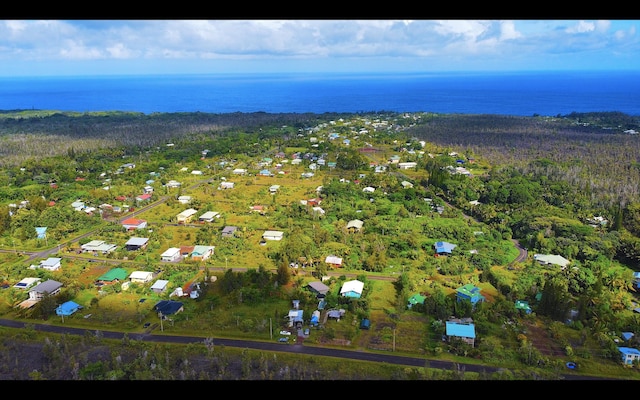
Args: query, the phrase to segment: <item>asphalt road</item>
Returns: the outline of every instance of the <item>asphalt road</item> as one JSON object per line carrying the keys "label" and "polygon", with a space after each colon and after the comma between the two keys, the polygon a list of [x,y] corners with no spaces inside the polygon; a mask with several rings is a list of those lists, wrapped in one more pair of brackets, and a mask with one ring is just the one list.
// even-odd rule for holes
{"label": "asphalt road", "polygon": [[[252,349],[273,352],[283,352],[374,362],[415,367],[424,367],[445,370],[451,370],[455,368],[460,371],[491,374],[503,369],[496,367],[429,359],[425,357],[413,357],[390,354],[371,353],[366,351],[348,350],[310,346],[302,344],[288,344],[282,343],[219,338],[213,338],[213,344],[217,346]],[[120,340],[126,336],[130,339],[151,342],[181,344],[202,343],[205,338],[189,336],[155,335],[151,333],[128,333],[59,326],[36,323],[28,323],[0,318],[0,326],[15,328],[25,328],[28,324],[38,331],[64,334],[85,335],[87,331],[101,334],[102,338]],[[557,380],[609,380],[611,379],[575,374],[560,374]]]}

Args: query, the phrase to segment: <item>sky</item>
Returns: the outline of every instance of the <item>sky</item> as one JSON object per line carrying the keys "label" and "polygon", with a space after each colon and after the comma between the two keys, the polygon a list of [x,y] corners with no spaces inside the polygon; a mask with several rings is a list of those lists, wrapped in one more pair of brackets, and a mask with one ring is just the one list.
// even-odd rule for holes
{"label": "sky", "polygon": [[185,20],[115,20],[8,19],[0,21],[0,77],[34,76],[62,76],[239,73],[279,73],[302,72],[325,73],[360,73],[469,71],[640,70],[640,20],[555,20],[551,19],[501,20],[458,19],[446,20],[337,19],[332,20],[296,19],[272,20],[263,19]]}

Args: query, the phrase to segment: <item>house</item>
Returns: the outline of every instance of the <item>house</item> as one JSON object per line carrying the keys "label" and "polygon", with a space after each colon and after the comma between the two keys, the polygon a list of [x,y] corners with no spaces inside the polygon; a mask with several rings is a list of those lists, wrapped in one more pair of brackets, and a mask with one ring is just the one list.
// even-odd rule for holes
{"label": "house", "polygon": [[184,246],[180,246],[180,253],[182,257],[189,257],[193,251],[195,247],[196,246],[190,245],[182,245]]}
{"label": "house", "polygon": [[20,289],[27,289],[40,282],[41,282],[41,278],[23,278],[20,282],[16,283],[13,287]]}
{"label": "house", "polygon": [[29,290],[29,299],[36,302],[41,300],[46,296],[54,296],[58,294],[61,290],[63,284],[54,280],[48,280],[38,284]]}
{"label": "house", "polygon": [[203,175],[203,172],[199,170],[192,170],[191,173],[193,175]]}
{"label": "house", "polygon": [[232,171],[232,174],[237,175],[244,175],[248,172],[247,171],[246,169],[237,168]]}
{"label": "house", "polygon": [[366,330],[370,329],[370,320],[366,318],[363,318],[361,321],[360,325],[360,329],[364,329]]}
{"label": "house", "polygon": [[412,188],[414,187],[413,183],[412,183],[408,181],[402,181],[401,184],[403,188],[407,189]]}
{"label": "house", "polygon": [[358,232],[362,229],[363,225],[363,221],[356,219],[349,221],[346,226],[346,229],[351,232]]}
{"label": "house", "polygon": [[189,204],[191,201],[192,197],[187,195],[181,195],[183,196],[178,196],[177,201],[182,204]]}
{"label": "house", "polygon": [[170,247],[161,254],[161,261],[170,262],[175,261],[179,259],[181,255],[180,252],[180,248],[172,247]]}
{"label": "house", "polygon": [[534,254],[534,260],[543,265],[556,265],[564,268],[571,262],[563,257],[559,255],[545,254]]}
{"label": "house", "polygon": [[176,217],[179,224],[183,224],[190,223],[193,217],[197,212],[198,211],[192,208],[189,208],[179,213]]}
{"label": "house", "polygon": [[461,287],[456,290],[456,297],[457,301],[463,301],[467,300],[471,302],[472,305],[475,305],[476,303],[484,301],[486,299],[480,294],[480,290],[481,289],[470,283]]}
{"label": "house", "polygon": [[199,217],[199,221],[204,222],[211,222],[215,219],[220,218],[220,212],[208,211],[204,213]]}
{"label": "house", "polygon": [[147,201],[151,199],[152,195],[151,193],[146,193],[136,196],[135,200],[139,202]]}
{"label": "house", "polygon": [[127,277],[127,271],[122,268],[113,268],[101,276],[97,278],[97,282],[104,284],[110,284],[115,282],[124,281]]}
{"label": "house", "polygon": [[125,248],[130,251],[138,250],[146,248],[148,244],[149,240],[148,238],[132,237],[125,244]]}
{"label": "house", "polygon": [[640,352],[638,349],[627,347],[617,347],[621,354],[621,358],[624,365],[632,366],[635,363],[640,362]]}
{"label": "house", "polygon": [[335,268],[341,267],[342,265],[342,258],[332,255],[330,255],[325,258],[325,263],[326,263]]}
{"label": "house", "polygon": [[418,304],[424,304],[425,299],[426,301],[426,296],[424,296],[420,294],[415,294],[409,298],[408,301],[407,308],[410,309],[415,305]]}
{"label": "house", "polygon": [[290,310],[288,315],[289,321],[289,327],[301,328],[303,324],[303,314],[304,314],[303,310],[297,309],[292,309],[294,310]]}
{"label": "house", "polygon": [[230,182],[225,181],[221,182],[219,187],[217,188],[221,190],[232,189],[234,188],[234,182]]}
{"label": "house", "polygon": [[225,226],[222,231],[221,234],[222,237],[233,237],[235,236],[235,232],[238,228],[235,226]]}
{"label": "house", "polygon": [[35,228],[36,232],[36,235],[37,239],[46,239],[46,233],[47,227],[37,227]]}
{"label": "house", "polygon": [[277,241],[282,240],[284,233],[280,231],[279,231],[268,230],[263,233],[262,238],[265,240],[272,240]]}
{"label": "house", "polygon": [[264,215],[265,211],[265,207],[262,205],[253,205],[255,206],[251,206],[250,209],[251,212],[257,212]]}
{"label": "house", "polygon": [[280,185],[272,185],[271,187],[270,185],[269,191],[271,194],[275,194],[280,188]]}
{"label": "house", "polygon": [[83,307],[76,303],[72,301],[68,301],[64,303],[63,303],[56,308],[56,314],[60,316],[68,316],[73,314],[77,311],[83,308]]}
{"label": "house", "polygon": [[474,346],[476,334],[475,333],[475,325],[472,323],[461,323],[453,321],[446,321],[446,327],[445,334],[450,341],[453,338],[458,338],[467,343],[473,347]]}
{"label": "house", "polygon": [[162,300],[154,305],[153,309],[156,310],[161,317],[163,316],[172,315],[184,311],[183,303],[178,301],[168,300]]}
{"label": "house", "polygon": [[446,242],[442,241],[439,241],[434,244],[435,252],[436,255],[448,255],[452,253],[452,251],[456,246],[457,245]]}
{"label": "house", "polygon": [[154,273],[149,271],[133,271],[129,276],[129,280],[133,283],[137,283],[144,284],[151,281],[154,277]]}
{"label": "house", "polygon": [[328,286],[323,283],[319,281],[314,281],[307,284],[307,288],[311,291],[317,295],[326,295],[330,289]]}
{"label": "house", "polygon": [[333,310],[329,310],[327,313],[327,318],[334,318],[338,320],[344,316],[346,312],[344,309],[337,309],[339,310],[334,309]]}
{"label": "house", "polygon": [[191,254],[191,258],[196,261],[202,261],[206,260],[211,257],[214,253],[214,251],[215,247],[213,246],[195,245]]}
{"label": "house", "polygon": [[398,162],[397,164],[399,169],[407,170],[410,169],[418,167],[416,162]]}
{"label": "house", "polygon": [[168,280],[164,280],[158,279],[150,288],[150,290],[158,294],[164,293],[166,290],[168,286],[169,282]]}
{"label": "house", "polygon": [[61,268],[61,258],[57,258],[51,257],[47,259],[42,261],[41,260],[39,267],[50,271],[55,271]]}
{"label": "house", "polygon": [[126,230],[130,230],[141,229],[146,228],[147,224],[147,221],[142,219],[133,218],[129,218],[122,221],[122,225]]}
{"label": "house", "polygon": [[90,252],[94,254],[106,254],[110,253],[116,249],[117,245],[113,244],[109,244],[104,241],[100,240],[93,240],[80,246],[83,252]]}
{"label": "house", "polygon": [[357,280],[351,280],[345,282],[342,287],[340,291],[340,295],[344,297],[356,298],[360,298],[362,294],[364,286],[364,282]]}
{"label": "house", "polygon": [[518,310],[523,310],[526,314],[530,314],[532,311],[527,301],[520,300],[516,300],[515,304],[515,308]]}

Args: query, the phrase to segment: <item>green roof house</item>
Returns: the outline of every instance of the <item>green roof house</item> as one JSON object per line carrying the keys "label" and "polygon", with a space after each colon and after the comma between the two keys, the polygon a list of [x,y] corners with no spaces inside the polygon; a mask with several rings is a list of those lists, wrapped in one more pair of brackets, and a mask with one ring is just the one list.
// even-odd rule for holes
{"label": "green roof house", "polygon": [[413,305],[418,304],[424,304],[425,298],[427,297],[420,294],[415,294],[409,298],[407,308],[410,309],[411,309]]}
{"label": "green roof house", "polygon": [[126,270],[122,268],[113,268],[98,278],[97,280],[104,283],[111,283],[119,281],[123,281],[127,279],[128,274]]}

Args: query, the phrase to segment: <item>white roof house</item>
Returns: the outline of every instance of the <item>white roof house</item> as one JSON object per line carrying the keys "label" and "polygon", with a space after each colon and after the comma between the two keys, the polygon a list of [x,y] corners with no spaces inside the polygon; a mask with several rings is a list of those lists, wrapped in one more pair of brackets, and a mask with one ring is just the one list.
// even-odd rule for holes
{"label": "white roof house", "polygon": [[177,214],[177,222],[180,223],[186,223],[190,221],[193,216],[197,213],[197,210],[193,209],[194,208],[189,208]]}
{"label": "white roof house", "polygon": [[130,274],[129,279],[131,282],[140,283],[144,283],[148,282],[152,280],[154,276],[153,272],[147,271],[135,271]]}
{"label": "white roof house", "polygon": [[164,280],[158,279],[149,289],[157,293],[162,293],[167,289],[169,282],[168,280]]}
{"label": "white roof house", "polygon": [[41,279],[39,278],[28,277],[23,279],[19,282],[14,285],[13,287],[21,289],[27,289],[41,281]]}
{"label": "white roof house", "polygon": [[363,224],[363,221],[356,219],[348,222],[346,228],[348,229],[352,229],[356,231],[358,231],[362,228]]}
{"label": "white roof house", "polygon": [[359,298],[362,294],[364,286],[364,282],[357,280],[353,280],[349,281],[346,281],[343,285],[340,291],[340,294],[345,297],[350,297]]}
{"label": "white roof house", "polygon": [[182,204],[187,204],[191,202],[192,197],[187,195],[182,195],[177,198],[178,202],[179,202]]}
{"label": "white roof house", "polygon": [[169,248],[161,254],[161,260],[169,262],[174,261],[180,258],[181,254],[180,252],[180,248],[172,247],[170,248]]}
{"label": "white roof house", "polygon": [[105,243],[107,242],[100,240],[93,240],[80,246],[84,252],[92,252],[105,254],[109,253],[113,251],[118,247],[114,244]]}
{"label": "white roof house", "polygon": [[58,270],[61,266],[61,258],[54,258],[52,257],[40,262],[40,267],[47,270],[53,271]]}
{"label": "white roof house", "polygon": [[563,257],[559,255],[545,254],[534,254],[534,260],[535,260],[542,264],[551,265],[557,265],[562,267],[566,267],[570,262],[570,261]]}
{"label": "white roof house", "polygon": [[276,231],[268,230],[263,233],[262,238],[266,240],[281,240],[283,237],[284,233],[280,231]]}
{"label": "white roof house", "polygon": [[332,255],[325,257],[325,263],[331,264],[337,266],[341,266],[343,261],[342,258]]}
{"label": "white roof house", "polygon": [[221,213],[212,211],[208,211],[204,213],[199,217],[200,222],[201,221],[212,222],[214,218],[219,218]]}

